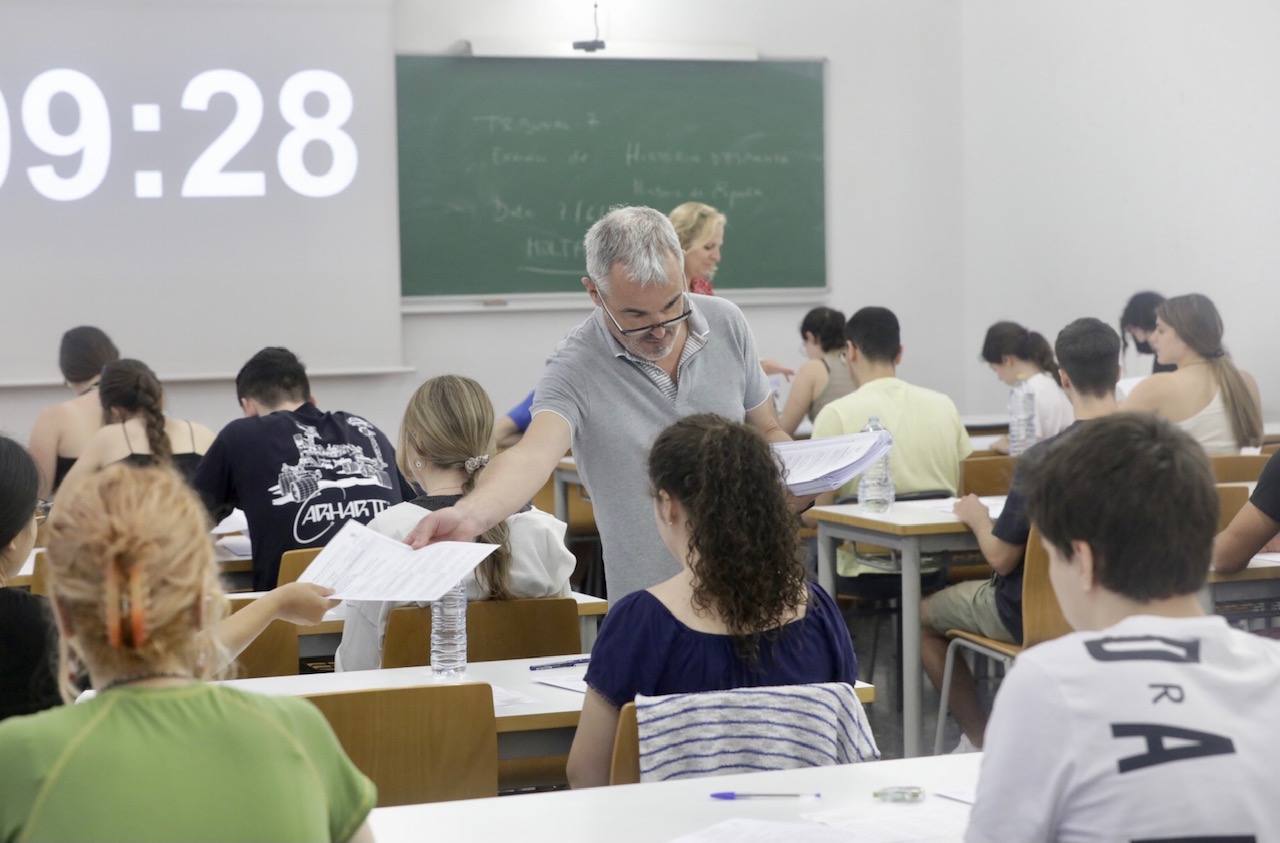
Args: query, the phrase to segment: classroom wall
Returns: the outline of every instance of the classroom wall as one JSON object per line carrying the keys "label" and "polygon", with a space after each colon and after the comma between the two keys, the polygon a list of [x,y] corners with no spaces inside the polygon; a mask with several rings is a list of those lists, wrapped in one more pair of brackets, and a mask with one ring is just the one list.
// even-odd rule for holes
{"label": "classroom wall", "polygon": [[[894,307],[903,321],[906,350],[905,377],[957,394],[965,366],[952,351],[960,342],[963,326],[954,318],[961,308],[960,167],[960,7],[949,0],[855,0],[839,3],[816,0],[605,0],[600,4],[601,36],[606,40],[751,44],[766,58],[827,57],[827,241],[832,305],[850,311],[868,303]],[[586,315],[586,297],[576,311],[406,315],[402,327],[404,358],[415,374],[350,378],[317,378],[313,388],[324,406],[360,411],[390,432],[395,430],[408,392],[424,377],[449,371],[473,376],[488,388],[500,410],[520,399],[536,380],[544,358],[564,333]],[[590,37],[590,0],[489,0],[461,3],[451,0],[402,0],[397,7],[397,50],[445,53],[463,39],[487,37],[563,40]],[[746,307],[763,355],[798,363],[798,323],[812,302]],[[218,426],[237,415],[233,389],[229,383],[167,384],[170,411]],[[52,387],[0,392],[0,429],[24,438],[39,409],[67,394]],[[734,248],[731,219],[725,249]],[[56,356],[56,337],[49,337],[49,355]],[[163,374],[163,360],[150,361]]]}
{"label": "classroom wall", "polygon": [[1267,419],[1280,419],[1280,367],[1276,366],[1275,314],[1280,311],[1280,251],[1275,246],[1280,221],[1280,113],[1275,106],[1280,88],[1280,6],[1266,0],[1019,0],[966,0],[963,13],[964,357],[966,404],[975,408],[999,402],[1004,390],[975,360],[987,325],[996,318],[1016,318],[1052,336],[1070,319],[1088,314],[1115,321],[1131,292],[1152,288],[1169,295],[1200,291],[1214,298],[1225,320],[1227,344],[1239,364],[1259,377]]}

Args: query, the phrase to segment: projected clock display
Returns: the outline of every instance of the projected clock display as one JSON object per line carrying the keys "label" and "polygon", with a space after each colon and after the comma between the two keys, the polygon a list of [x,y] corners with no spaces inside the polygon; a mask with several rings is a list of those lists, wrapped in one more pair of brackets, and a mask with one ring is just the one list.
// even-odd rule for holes
{"label": "projected clock display", "polygon": [[[107,96],[91,76],[79,70],[64,67],[45,70],[34,77],[21,92],[0,90],[0,198],[22,187],[22,175],[36,193],[52,201],[71,202],[88,197],[101,187],[112,165],[113,145],[126,144],[133,135],[163,133],[174,115],[155,102],[129,102],[130,121],[124,126],[113,126]],[[157,199],[169,195],[191,198],[265,197],[267,190],[266,171],[237,168],[233,160],[257,136],[268,106],[261,88],[249,75],[233,69],[211,69],[196,74],[182,86],[178,109],[203,113],[221,99],[234,106],[231,119],[180,172],[136,168],[133,173],[133,195],[140,199]],[[287,126],[276,147],[275,162],[279,178],[287,188],[304,197],[323,198],[338,195],[351,185],[357,174],[359,156],[356,143],[344,129],[355,108],[351,88],[341,76],[325,69],[305,69],[288,76],[270,103]],[[10,171],[15,145],[24,140],[48,160]],[[328,155],[313,155],[308,163],[308,148],[323,147]]]}

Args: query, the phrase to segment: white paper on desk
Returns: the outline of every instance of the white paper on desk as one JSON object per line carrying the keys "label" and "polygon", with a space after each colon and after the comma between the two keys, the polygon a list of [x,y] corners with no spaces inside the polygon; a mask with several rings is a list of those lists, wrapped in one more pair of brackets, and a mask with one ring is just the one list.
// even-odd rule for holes
{"label": "white paper on desk", "polygon": [[44,548],[35,548],[30,553],[19,570],[17,576],[29,577],[34,575],[35,560],[37,553],[42,552]]}
{"label": "white paper on desk", "polygon": [[518,692],[490,683],[495,710],[533,704],[535,700]]}
{"label": "white paper on desk", "polygon": [[676,838],[670,843],[775,843],[779,841],[794,841],[798,843],[845,843],[851,838],[844,832],[811,822],[784,822],[736,818],[726,820],[699,831]]}
{"label": "white paper on desk", "polygon": [[212,535],[217,536],[248,532],[247,518],[244,512],[237,508],[212,529]]}
{"label": "white paper on desk", "polygon": [[1273,567],[1280,566],[1280,553],[1259,553],[1253,557],[1250,563],[1250,567]]}
{"label": "white paper on desk", "polygon": [[837,437],[775,443],[772,447],[781,459],[787,487],[792,494],[802,497],[836,490],[864,472],[891,449],[892,437],[886,430],[874,433],[860,433]]}
{"label": "white paper on desk", "polygon": [[535,680],[537,683],[583,694],[587,693],[588,687],[585,681],[586,666],[549,671],[550,675],[540,676]]}
{"label": "white paper on desk", "polygon": [[352,520],[341,529],[299,577],[300,581],[311,582],[334,589],[333,598],[354,601],[435,601],[472,572],[477,565],[497,549],[497,545],[462,542],[441,542],[416,550],[403,543],[382,535]]}
{"label": "white paper on desk", "polygon": [[[913,506],[920,506],[931,510],[948,514],[953,514],[958,499],[953,497],[909,502]],[[1006,500],[1006,496],[983,496],[978,499],[986,506],[992,519],[998,519],[1003,510]]]}
{"label": "white paper on desk", "polygon": [[921,803],[900,803],[869,801],[836,810],[805,814],[804,818],[841,830],[850,839],[865,843],[923,843],[927,841],[962,840],[968,822],[970,806],[951,800],[927,796]]}
{"label": "white paper on desk", "polygon": [[244,559],[252,557],[251,542],[247,535],[227,535],[218,539],[214,546],[222,552],[217,555],[238,559]]}

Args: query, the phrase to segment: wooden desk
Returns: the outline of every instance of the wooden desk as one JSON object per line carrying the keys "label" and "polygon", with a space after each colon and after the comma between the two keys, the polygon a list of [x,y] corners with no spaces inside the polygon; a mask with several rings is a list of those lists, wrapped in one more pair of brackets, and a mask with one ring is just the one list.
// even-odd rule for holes
{"label": "wooden desk", "polygon": [[[1264,604],[1268,601],[1280,601],[1280,554],[1260,554],[1251,561],[1248,567],[1234,574],[1224,574],[1211,572],[1205,586],[1199,594],[1201,604],[1206,612],[1214,612],[1220,604],[1231,602],[1256,601]],[[1256,617],[1269,617],[1278,614],[1263,607]]]}
{"label": "wooden desk", "polygon": [[[684,780],[374,809],[369,822],[379,843],[422,840],[427,830],[432,838],[447,840],[519,841],[523,843],[585,843],[606,838],[612,843],[634,843],[671,840],[733,818],[794,822],[813,812],[841,810],[868,818],[887,808],[904,811],[929,808],[931,820],[937,811],[936,841],[961,841],[968,821],[969,806],[931,795],[940,790],[972,791],[978,779],[981,753],[933,757]],[[930,794],[922,805],[877,805],[871,793],[881,787],[907,784],[920,785]],[[722,802],[709,798],[709,793],[729,790],[753,792],[821,792],[821,800],[771,800]],[[862,839],[862,835],[850,833],[850,839]]]}
{"label": "wooden desk", "polygon": [[1275,444],[1280,443],[1280,421],[1264,422],[1264,435],[1263,440],[1264,444]]}
{"label": "wooden desk", "polygon": [[[583,653],[590,652],[596,638],[600,618],[607,614],[608,602],[604,599],[571,591],[570,596],[574,598],[578,605],[578,614],[580,621],[580,635]],[[341,634],[344,627],[344,606],[340,605],[326,613],[320,624],[299,628],[299,635]],[[268,592],[241,592],[227,595],[233,603],[248,602],[262,597]]]}
{"label": "wooden desk", "polygon": [[961,420],[970,435],[979,434],[988,434],[1003,435],[1008,433],[1008,426],[1009,418],[1007,413],[998,413],[994,414],[967,414],[961,416]]}
{"label": "wooden desk", "polygon": [[[951,511],[954,499],[895,503],[887,510],[876,514],[858,505],[817,507],[810,511],[818,526],[818,575],[820,584],[835,598],[836,592],[836,554],[839,541],[862,542],[895,550],[900,554],[901,592],[904,753],[907,758],[921,753],[922,696],[919,618],[920,594],[920,558],[923,553],[974,550],[978,548],[976,537]],[[982,498],[993,509],[1003,506],[1004,497]]]}
{"label": "wooden desk", "polygon": [[[531,672],[529,665],[562,661],[565,657],[544,658],[470,663],[461,681],[486,683],[493,686],[500,759],[508,759],[562,755],[569,751],[584,699],[583,694],[542,684],[537,680],[582,675],[585,667]],[[255,693],[284,696],[303,696],[331,692],[428,685],[437,681],[428,667],[401,668],[231,680],[219,683]],[[875,688],[867,683],[858,682],[856,695],[866,704],[875,701]]]}

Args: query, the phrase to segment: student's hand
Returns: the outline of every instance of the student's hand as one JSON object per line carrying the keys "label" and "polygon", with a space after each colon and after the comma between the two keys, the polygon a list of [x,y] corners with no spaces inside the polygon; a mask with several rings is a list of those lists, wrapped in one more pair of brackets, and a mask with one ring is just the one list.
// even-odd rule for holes
{"label": "student's hand", "polygon": [[990,514],[988,509],[978,496],[973,494],[968,494],[957,501],[954,506],[953,511],[957,518],[972,529],[976,523],[980,523],[983,519],[990,520]]}
{"label": "student's hand", "polygon": [[996,453],[1005,455],[1009,454],[1010,446],[1008,436],[1002,436],[990,445],[990,450]]}
{"label": "student's hand", "polygon": [[1278,535],[1262,547],[1264,548],[1259,552],[1268,553],[1280,553],[1280,535]]}
{"label": "student's hand", "polygon": [[273,614],[276,619],[303,626],[319,624],[327,611],[339,605],[340,601],[326,598],[333,593],[333,589],[306,582],[292,582],[274,589],[269,595],[276,603]]}
{"label": "student's hand", "polygon": [[761,359],[760,364],[765,374],[769,376],[776,375],[783,375],[789,382],[795,375],[795,370],[788,368],[777,362],[770,359]]}
{"label": "student's hand", "polygon": [[438,541],[472,541],[484,531],[484,527],[457,507],[448,507],[432,512],[421,520],[405,538],[405,543],[416,549]]}

